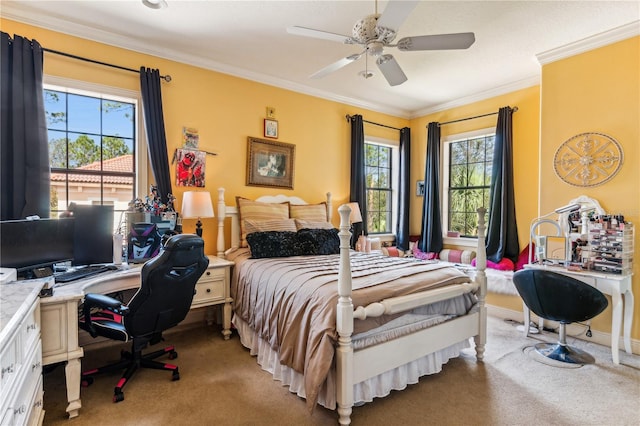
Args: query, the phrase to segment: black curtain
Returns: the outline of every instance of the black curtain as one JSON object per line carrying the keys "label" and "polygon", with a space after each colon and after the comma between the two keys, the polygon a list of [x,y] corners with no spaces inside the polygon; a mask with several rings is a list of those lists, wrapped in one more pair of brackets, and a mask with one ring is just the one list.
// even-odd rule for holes
{"label": "black curtain", "polygon": [[410,177],[410,165],[411,141],[410,128],[405,127],[400,130],[399,157],[399,182],[398,205],[398,219],[396,232],[397,236],[396,246],[404,250],[409,250],[409,224],[410,202],[410,192],[411,188]]}
{"label": "black curtain", "polygon": [[490,204],[486,245],[487,259],[496,263],[505,258],[516,262],[519,254],[519,246],[516,222],[514,193],[513,170],[513,152],[512,119],[513,110],[509,107],[504,107],[499,110],[495,136],[490,194],[491,206]]}
{"label": "black curtain", "polygon": [[7,33],[1,32],[0,71],[1,93],[0,132],[0,220],[20,219],[34,214],[47,219],[50,213],[50,170],[43,88],[43,49],[36,40],[30,40],[17,35],[12,38]]}
{"label": "black curtain", "polygon": [[163,115],[162,99],[160,81],[160,72],[156,69],[153,70],[145,67],[141,67],[140,72],[141,90],[149,155],[151,162],[151,166],[157,188],[163,203],[168,203],[167,195],[172,192],[166,138]]}
{"label": "black curtain", "polygon": [[425,173],[425,193],[423,203],[421,234],[418,247],[424,252],[429,253],[439,253],[443,248],[443,242],[440,206],[440,174],[439,170],[440,156],[440,130],[439,123],[431,121],[428,125],[427,149]]}
{"label": "black curtain", "polygon": [[354,246],[358,236],[363,234],[367,235],[367,211],[366,192],[365,171],[364,128],[363,119],[361,115],[353,115],[351,118],[351,159],[350,182],[350,202],[357,202],[360,208],[363,221],[362,223],[353,224],[353,230],[352,247]]}

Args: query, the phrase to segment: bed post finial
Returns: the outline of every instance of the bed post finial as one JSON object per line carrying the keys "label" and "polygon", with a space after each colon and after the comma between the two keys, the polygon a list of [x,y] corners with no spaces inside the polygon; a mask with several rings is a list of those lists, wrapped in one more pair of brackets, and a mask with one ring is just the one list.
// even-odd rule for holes
{"label": "bed post finial", "polygon": [[224,234],[224,222],[226,214],[226,208],[224,198],[224,188],[220,187],[218,190],[218,209],[217,216],[218,222],[217,245],[217,257],[224,258],[225,243]]}

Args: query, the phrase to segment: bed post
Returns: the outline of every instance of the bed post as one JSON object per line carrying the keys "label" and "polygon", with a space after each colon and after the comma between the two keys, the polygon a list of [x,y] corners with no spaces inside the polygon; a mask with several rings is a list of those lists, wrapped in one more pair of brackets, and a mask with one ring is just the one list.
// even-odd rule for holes
{"label": "bed post", "polygon": [[220,187],[218,190],[218,206],[217,217],[218,221],[217,244],[217,257],[224,258],[225,245],[224,232],[224,222],[226,214],[226,207],[224,199],[224,188]]}
{"label": "bed post", "polygon": [[484,356],[487,332],[487,314],[485,302],[487,290],[487,280],[485,271],[486,267],[485,226],[485,218],[486,210],[483,206],[477,209],[478,217],[478,241],[476,261],[476,266],[477,272],[475,276],[475,281],[479,284],[480,288],[478,295],[479,317],[479,328],[478,333],[474,338],[476,349],[476,357],[478,361],[482,361]]}
{"label": "bed post", "polygon": [[353,349],[351,343],[351,336],[353,332],[353,306],[351,297],[352,291],[352,282],[350,260],[350,245],[351,235],[349,221],[351,210],[348,205],[341,205],[338,210],[340,217],[340,257],[338,283],[338,301],[336,322],[338,337],[338,346],[336,350],[336,397],[338,406],[339,424],[344,425],[349,425],[353,402]]}

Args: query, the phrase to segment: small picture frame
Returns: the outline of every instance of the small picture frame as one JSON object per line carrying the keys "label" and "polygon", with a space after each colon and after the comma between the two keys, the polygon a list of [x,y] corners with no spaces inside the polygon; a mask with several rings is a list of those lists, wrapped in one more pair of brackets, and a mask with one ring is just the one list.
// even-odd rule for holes
{"label": "small picture frame", "polygon": [[416,196],[423,197],[424,197],[425,193],[425,184],[424,180],[418,180],[416,184]]}
{"label": "small picture frame", "polygon": [[277,139],[278,137],[278,121],[273,119],[264,119],[264,137],[268,138]]}
{"label": "small picture frame", "polygon": [[565,237],[547,236],[545,246],[545,260],[556,262],[562,261],[566,261],[566,247],[567,241]]}

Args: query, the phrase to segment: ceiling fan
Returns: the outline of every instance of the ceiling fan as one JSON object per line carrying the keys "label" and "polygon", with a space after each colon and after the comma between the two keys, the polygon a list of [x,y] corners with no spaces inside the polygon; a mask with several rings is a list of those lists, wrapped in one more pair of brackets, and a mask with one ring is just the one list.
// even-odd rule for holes
{"label": "ceiling fan", "polygon": [[[391,86],[400,85],[408,79],[392,54],[384,53],[384,48],[396,47],[402,51],[415,51],[461,49],[467,49],[474,43],[475,37],[473,32],[405,37],[392,44],[401,25],[420,1],[416,0],[412,1],[389,0],[383,14],[377,14],[377,0],[375,6],[375,13],[367,16],[355,23],[350,37],[344,35],[298,26],[287,27],[287,32],[291,34],[340,42],[346,44],[361,45],[364,50],[341,59],[323,68],[310,76],[310,78],[321,78],[367,55],[373,57],[380,71]],[[361,74],[367,79],[373,75],[367,68]]]}

